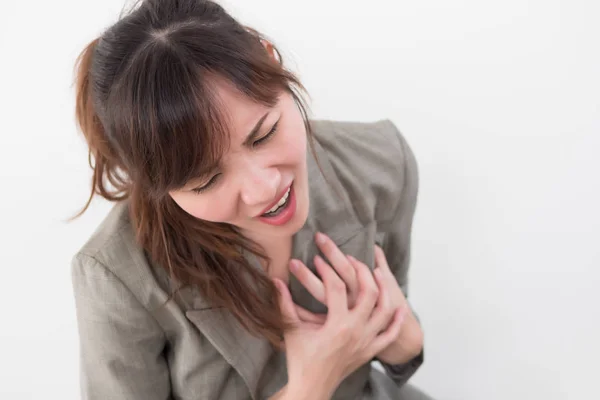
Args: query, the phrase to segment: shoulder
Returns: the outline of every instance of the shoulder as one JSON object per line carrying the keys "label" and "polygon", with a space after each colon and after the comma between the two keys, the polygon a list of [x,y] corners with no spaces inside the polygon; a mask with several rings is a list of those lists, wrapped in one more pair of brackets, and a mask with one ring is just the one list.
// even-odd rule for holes
{"label": "shoulder", "polygon": [[417,166],[415,157],[404,136],[391,120],[384,119],[372,122],[317,120],[312,122],[316,140],[322,146],[335,173],[350,201],[355,214],[360,221],[365,224],[374,220],[381,224],[393,220],[401,200],[404,184],[408,174],[416,174]]}
{"label": "shoulder", "polygon": [[125,290],[135,297],[140,304],[147,308],[151,305],[153,288],[158,287],[156,272],[151,266],[144,251],[136,242],[134,232],[129,218],[127,201],[116,203],[83,245],[76,251],[71,260],[71,275],[73,287],[76,294],[87,296],[118,290],[123,294]]}
{"label": "shoulder", "polygon": [[131,226],[129,222],[128,209],[128,202],[120,202],[115,204],[74,256],[74,259],[78,259],[83,260],[90,259],[104,266],[112,272],[116,274],[120,273],[121,261],[130,257],[132,252],[135,252],[136,246]]}
{"label": "shoulder", "polygon": [[98,261],[108,261],[111,252],[118,251],[123,251],[128,245],[129,240],[123,241],[123,236],[128,236],[130,227],[129,222],[127,202],[119,202],[114,204],[108,213],[102,220],[82,246],[76,251],[76,256],[88,257],[92,258],[101,259]]}

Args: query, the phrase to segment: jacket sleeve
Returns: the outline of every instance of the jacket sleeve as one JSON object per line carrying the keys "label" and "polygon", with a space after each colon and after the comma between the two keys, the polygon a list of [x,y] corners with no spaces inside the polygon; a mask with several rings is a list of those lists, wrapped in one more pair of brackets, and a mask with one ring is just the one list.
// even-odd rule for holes
{"label": "jacket sleeve", "polygon": [[107,268],[93,258],[82,254],[78,254],[72,258],[71,273],[75,301],[79,340],[80,360],[79,375],[81,398],[85,400],[166,400],[171,398],[168,365],[162,353],[166,342],[164,333],[152,316],[125,285]]}
{"label": "jacket sleeve", "polygon": [[[398,139],[401,154],[399,158],[402,162],[401,169],[402,179],[400,180],[402,188],[400,194],[399,202],[383,241],[382,247],[389,265],[397,280],[404,294],[408,298],[408,274],[411,256],[411,236],[412,224],[415,212],[418,194],[419,180],[418,166],[414,153],[403,136],[391,121],[387,120],[391,131]],[[402,385],[411,377],[422,364],[424,360],[423,350],[415,358],[403,364],[392,365],[380,361],[386,372],[397,384]],[[411,309],[418,321],[418,317],[411,305]]]}

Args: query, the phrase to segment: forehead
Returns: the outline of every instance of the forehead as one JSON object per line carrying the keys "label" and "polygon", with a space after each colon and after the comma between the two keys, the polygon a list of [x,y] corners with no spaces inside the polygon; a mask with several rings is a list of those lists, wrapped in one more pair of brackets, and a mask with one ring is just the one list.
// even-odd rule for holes
{"label": "forehead", "polygon": [[252,130],[256,123],[270,108],[254,101],[242,93],[229,82],[222,79],[217,79],[214,88],[216,96],[219,102],[219,107],[228,126],[232,141],[232,144],[245,139],[247,134]]}

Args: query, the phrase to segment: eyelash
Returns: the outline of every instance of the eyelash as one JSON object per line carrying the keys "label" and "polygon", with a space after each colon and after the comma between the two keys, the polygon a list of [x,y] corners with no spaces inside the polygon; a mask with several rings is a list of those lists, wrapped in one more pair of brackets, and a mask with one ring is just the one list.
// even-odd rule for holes
{"label": "eyelash", "polygon": [[[266,143],[277,131],[279,120],[273,126],[271,130],[264,136],[253,143],[253,147]],[[201,187],[192,189],[192,192],[199,194],[205,191],[211,187],[217,182],[217,178],[222,174],[214,175],[208,183]]]}
{"label": "eyelash", "polygon": [[199,194],[205,191],[211,187],[216,183],[218,179],[217,178],[222,174],[216,174],[218,175],[214,175],[208,183],[201,187],[192,189],[193,192],[197,194]]}
{"label": "eyelash", "polygon": [[253,143],[253,146],[256,146],[264,143],[270,139],[276,132],[278,127],[279,121],[279,119],[273,126],[271,130],[266,135],[261,138],[257,140]]}

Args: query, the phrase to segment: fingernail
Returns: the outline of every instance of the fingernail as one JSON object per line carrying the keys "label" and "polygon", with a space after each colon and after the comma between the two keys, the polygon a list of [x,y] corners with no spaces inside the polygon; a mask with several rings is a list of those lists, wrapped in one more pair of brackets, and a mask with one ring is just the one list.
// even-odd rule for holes
{"label": "fingernail", "polygon": [[326,241],[326,237],[323,233],[319,232],[317,232],[316,236],[316,240],[318,244],[324,244]]}
{"label": "fingernail", "polygon": [[379,268],[375,268],[373,271],[373,273],[377,278],[381,278],[381,270],[380,272]]}
{"label": "fingernail", "polygon": [[295,260],[290,260],[289,265],[290,270],[294,272],[298,270],[299,266],[297,261]]}
{"label": "fingernail", "polygon": [[355,258],[351,255],[347,254],[346,256],[348,256],[346,257],[353,261],[357,261],[356,258]]}

